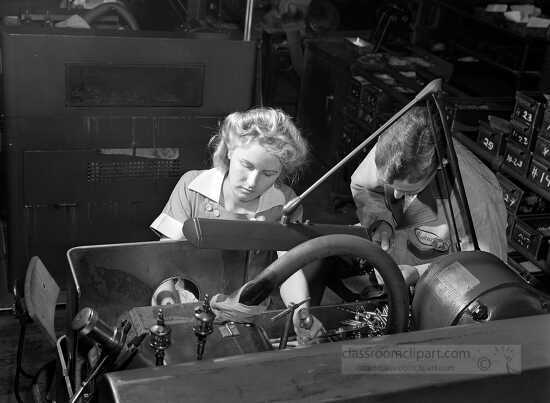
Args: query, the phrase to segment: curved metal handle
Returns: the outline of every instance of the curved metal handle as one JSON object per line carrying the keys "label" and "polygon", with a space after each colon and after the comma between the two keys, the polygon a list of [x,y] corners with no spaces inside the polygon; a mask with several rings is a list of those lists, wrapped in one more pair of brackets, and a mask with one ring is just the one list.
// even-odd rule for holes
{"label": "curved metal handle", "polygon": [[117,3],[104,3],[94,8],[82,15],[82,18],[90,25],[98,18],[112,11],[116,11],[125,21],[133,31],[139,31],[139,26],[135,18],[126,7],[121,4]]}

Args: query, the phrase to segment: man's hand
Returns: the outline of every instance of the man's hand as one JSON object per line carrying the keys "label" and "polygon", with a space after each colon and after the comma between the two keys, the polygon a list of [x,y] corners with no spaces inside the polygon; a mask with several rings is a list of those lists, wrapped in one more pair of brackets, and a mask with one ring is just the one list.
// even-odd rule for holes
{"label": "man's hand", "polygon": [[326,331],[320,321],[313,315],[309,313],[309,309],[306,307],[295,311],[293,318],[294,328],[297,337],[298,345],[305,345],[314,344],[319,342],[319,337],[323,335]]}
{"label": "man's hand", "polygon": [[382,250],[388,251],[391,246],[391,242],[393,237],[393,229],[390,224],[384,221],[381,221],[372,232],[371,238],[373,242],[375,242],[379,244]]}

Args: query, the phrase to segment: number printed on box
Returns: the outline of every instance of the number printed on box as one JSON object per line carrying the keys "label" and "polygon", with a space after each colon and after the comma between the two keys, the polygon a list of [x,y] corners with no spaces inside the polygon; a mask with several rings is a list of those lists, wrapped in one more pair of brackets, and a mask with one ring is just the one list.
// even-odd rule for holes
{"label": "number printed on box", "polygon": [[520,169],[522,169],[524,165],[523,166],[524,162],[523,159],[519,158],[518,157],[511,154],[507,154],[506,157],[506,161],[507,163],[516,167]]}
{"label": "number printed on box", "polygon": [[550,173],[541,166],[539,164],[533,163],[530,170],[529,175],[529,179],[540,187],[545,190],[550,190]]}
{"label": "number printed on box", "polygon": [[514,129],[511,134],[511,138],[517,143],[525,147],[529,147],[530,136],[524,134],[518,130]]}
{"label": "number printed on box", "polygon": [[494,150],[495,146],[494,142],[490,139],[488,137],[484,137],[483,140],[483,145],[487,150],[491,152]]}
{"label": "number printed on box", "polygon": [[531,113],[527,110],[523,110],[521,116],[521,118],[527,122],[532,123],[533,118],[533,114]]}

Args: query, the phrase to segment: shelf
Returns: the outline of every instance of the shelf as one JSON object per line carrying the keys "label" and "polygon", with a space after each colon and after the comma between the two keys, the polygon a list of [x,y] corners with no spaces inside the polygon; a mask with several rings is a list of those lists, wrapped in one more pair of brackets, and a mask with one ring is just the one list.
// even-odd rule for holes
{"label": "shelf", "polygon": [[[513,241],[514,240],[509,239],[508,241],[511,247],[516,251],[523,257],[531,262],[539,268],[545,273],[550,274],[550,268],[545,260],[538,260],[533,257],[529,252],[520,245]],[[512,260],[510,257],[509,255],[509,259]]]}
{"label": "shelf", "polygon": [[[442,42],[446,45],[441,57],[455,65],[452,83],[466,92],[479,95],[496,94],[510,94],[514,91],[521,89],[545,88],[545,77],[547,57],[550,50],[550,40],[546,38],[548,30],[531,28],[526,28],[526,24],[517,24],[506,20],[502,14],[485,12],[480,8],[469,7],[449,0],[429,0],[424,17],[426,21],[421,20],[417,29],[426,30],[418,35],[418,42],[426,47],[433,42]],[[480,63],[461,63],[456,59],[461,56],[471,56]],[[496,50],[501,46],[505,50]],[[477,77],[470,77],[478,73]]]}
{"label": "shelf", "polygon": [[[523,188],[528,189],[541,196],[546,200],[550,201],[550,192],[545,191],[529,181],[527,177],[521,176],[506,166],[502,164],[503,160],[502,156],[498,156],[485,152],[478,144],[461,133],[456,132],[452,134],[465,146],[483,161],[488,164],[495,174],[499,172],[504,173],[513,179]],[[508,238],[509,245],[526,260],[531,262],[545,273],[550,275],[550,265],[544,260],[537,260],[525,249],[520,245]],[[522,266],[509,255],[509,262],[516,271],[522,277],[529,283],[536,281],[536,279],[532,279],[526,272],[528,272]],[[514,261],[515,265],[510,263],[510,261]]]}
{"label": "shelf", "polygon": [[477,51],[468,48],[464,46],[459,44],[455,44],[456,48],[463,52],[468,54],[474,57],[483,62],[519,77],[526,75],[540,77],[541,75],[539,71],[527,70],[517,70],[491,59],[491,58]]}
{"label": "shelf", "polygon": [[496,156],[482,150],[478,144],[461,133],[457,132],[452,134],[465,146],[483,161],[489,165],[489,166],[495,173],[500,172],[504,173],[520,184],[521,186],[526,188],[542,197],[546,200],[550,202],[550,193],[540,188],[528,180],[527,176],[521,176],[507,166],[502,164],[503,160],[502,156]]}
{"label": "shelf", "polygon": [[[528,41],[541,40],[545,40],[545,38],[538,35],[529,35],[531,31],[520,32],[516,29],[512,29],[498,24],[488,18],[484,18],[474,15],[475,10],[468,12],[453,5],[451,2],[442,0],[431,0],[435,3],[445,8],[451,12],[462,18],[467,19],[508,36],[516,38],[520,40]],[[512,22],[507,22],[502,14],[502,23],[507,24],[515,24]]]}
{"label": "shelf", "polygon": [[495,173],[499,171],[502,164],[503,160],[502,156],[495,156],[495,155],[485,151],[480,147],[478,143],[469,138],[462,133],[458,132],[454,132],[453,136],[457,139],[466,147],[471,151],[490,167]]}
{"label": "shelf", "polygon": [[550,201],[550,192],[545,191],[529,181],[527,177],[523,177],[519,175],[515,172],[503,164],[501,171],[514,179],[520,183],[524,187],[528,189],[542,197],[547,201]]}
{"label": "shelf", "polygon": [[530,261],[532,263],[544,272],[548,269],[544,269],[544,262],[542,261],[533,262],[531,259],[527,259],[527,257],[520,252],[515,251],[508,254],[508,265],[525,281],[532,286],[539,288],[541,285],[540,281],[536,278],[535,274],[532,273],[524,267],[521,264],[514,256],[516,253],[526,260]]}

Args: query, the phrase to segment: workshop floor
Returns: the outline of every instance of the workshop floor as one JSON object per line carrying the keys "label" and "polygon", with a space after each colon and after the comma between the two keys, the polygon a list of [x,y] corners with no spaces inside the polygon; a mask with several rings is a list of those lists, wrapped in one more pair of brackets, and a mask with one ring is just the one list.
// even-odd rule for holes
{"label": "workshop floor", "polygon": [[[11,312],[5,310],[0,312],[0,403],[15,403],[18,401],[14,393],[14,380],[16,369],[16,358],[20,327],[18,322]],[[37,325],[31,323],[26,326],[24,347],[22,351],[22,367],[25,372],[30,375],[34,375],[43,365],[56,358],[55,348],[49,344]],[[21,374],[20,379],[20,396],[23,402],[30,402],[35,401],[32,394],[31,384],[31,380]],[[56,329],[62,329],[65,319],[65,309],[59,308],[56,313]]]}

